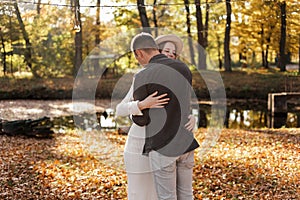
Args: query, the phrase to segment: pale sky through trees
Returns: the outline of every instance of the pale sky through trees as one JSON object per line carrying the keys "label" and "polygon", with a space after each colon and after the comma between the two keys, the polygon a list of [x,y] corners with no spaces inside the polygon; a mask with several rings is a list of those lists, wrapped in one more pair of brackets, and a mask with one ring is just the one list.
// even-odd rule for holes
{"label": "pale sky through trees", "polygon": [[[101,14],[100,21],[106,22],[111,21],[114,17],[113,15],[114,7],[110,7],[108,6],[113,6],[117,5],[117,4],[109,0],[101,0],[101,6],[100,12]],[[90,15],[95,15],[96,11],[96,0],[81,0],[80,3],[81,8],[81,12],[86,12],[92,14]],[[19,1],[19,7],[22,9],[31,10],[35,10],[38,0],[27,0],[25,1],[23,0]],[[52,6],[59,6],[63,7],[67,6],[66,1],[67,0],[41,0],[41,4]]]}

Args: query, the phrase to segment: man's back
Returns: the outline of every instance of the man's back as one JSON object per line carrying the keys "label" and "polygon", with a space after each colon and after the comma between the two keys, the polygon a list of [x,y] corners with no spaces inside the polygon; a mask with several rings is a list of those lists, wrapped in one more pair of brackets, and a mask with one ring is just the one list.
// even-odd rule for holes
{"label": "man's back", "polygon": [[151,150],[155,150],[167,156],[176,156],[181,155],[194,149],[199,146],[194,138],[192,133],[185,129],[184,125],[187,121],[190,110],[190,101],[192,74],[186,65],[180,61],[167,58],[166,56],[160,54],[153,57],[145,69],[136,75],[134,86],[134,100],[142,100],[157,90],[160,94],[167,93],[170,100],[164,109],[150,109],[143,110],[143,116],[133,116],[133,121],[140,126],[146,125],[146,139],[143,153],[148,154]]}

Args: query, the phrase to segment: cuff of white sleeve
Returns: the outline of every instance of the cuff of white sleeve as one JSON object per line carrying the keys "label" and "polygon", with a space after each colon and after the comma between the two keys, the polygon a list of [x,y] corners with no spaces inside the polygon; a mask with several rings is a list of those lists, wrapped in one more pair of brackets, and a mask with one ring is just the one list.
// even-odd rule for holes
{"label": "cuff of white sleeve", "polygon": [[130,111],[133,111],[129,113],[133,113],[133,115],[135,115],[142,116],[143,114],[139,108],[138,105],[139,101],[134,101],[130,103],[133,105],[130,106],[132,110]]}

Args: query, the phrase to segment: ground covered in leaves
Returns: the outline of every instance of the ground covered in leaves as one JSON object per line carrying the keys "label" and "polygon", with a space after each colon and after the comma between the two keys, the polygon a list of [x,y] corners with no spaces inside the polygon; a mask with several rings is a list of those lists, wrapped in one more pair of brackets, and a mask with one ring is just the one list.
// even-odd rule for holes
{"label": "ground covered in leaves", "polygon": [[[56,134],[52,139],[40,139],[17,136],[0,135],[0,199],[126,199],[126,174],[123,169],[122,152],[127,135],[119,135],[114,132],[105,133],[93,132],[84,133],[72,131],[62,134]],[[197,152],[195,157],[196,163],[194,169],[194,193],[195,199],[299,199],[300,187],[300,129],[284,129],[272,130],[268,129],[254,130],[240,130],[224,129],[217,143],[205,157],[199,158]],[[199,141],[203,140],[203,134],[207,129],[200,129],[196,134]]]}

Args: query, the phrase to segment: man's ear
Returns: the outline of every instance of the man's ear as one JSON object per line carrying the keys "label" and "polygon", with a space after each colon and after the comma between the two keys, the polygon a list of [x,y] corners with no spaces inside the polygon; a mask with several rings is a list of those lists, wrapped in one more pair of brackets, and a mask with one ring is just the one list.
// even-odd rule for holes
{"label": "man's ear", "polygon": [[136,57],[143,57],[143,53],[142,50],[138,49],[136,50],[135,51]]}

